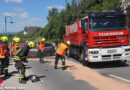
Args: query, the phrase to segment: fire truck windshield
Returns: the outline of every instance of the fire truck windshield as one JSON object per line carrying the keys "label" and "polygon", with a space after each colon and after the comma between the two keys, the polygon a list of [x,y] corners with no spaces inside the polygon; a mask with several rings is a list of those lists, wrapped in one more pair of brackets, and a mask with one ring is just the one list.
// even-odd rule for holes
{"label": "fire truck windshield", "polygon": [[118,30],[126,30],[127,28],[125,17],[126,16],[104,16],[102,17],[92,17],[89,19],[90,27],[89,26],[90,30],[91,31],[103,31]]}

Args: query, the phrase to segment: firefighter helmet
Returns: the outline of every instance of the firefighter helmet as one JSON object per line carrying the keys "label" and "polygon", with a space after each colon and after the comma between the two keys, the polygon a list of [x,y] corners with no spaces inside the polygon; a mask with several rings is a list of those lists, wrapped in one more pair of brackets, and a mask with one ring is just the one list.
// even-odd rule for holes
{"label": "firefighter helmet", "polygon": [[18,42],[16,43],[20,42],[20,38],[18,36],[15,40],[15,42]]}
{"label": "firefighter helmet", "polygon": [[14,37],[13,40],[13,42],[15,42],[15,38],[17,37]]}
{"label": "firefighter helmet", "polygon": [[42,37],[41,41],[45,41],[47,39],[43,38]]}
{"label": "firefighter helmet", "polygon": [[6,36],[2,36],[1,39],[1,41],[6,42],[8,41],[8,37]]}
{"label": "firefighter helmet", "polygon": [[30,48],[34,48],[35,47],[35,43],[33,41],[29,41],[28,44]]}
{"label": "firefighter helmet", "polygon": [[17,42],[16,43],[20,42],[20,38],[18,37],[14,37],[13,40],[13,42]]}
{"label": "firefighter helmet", "polygon": [[70,46],[71,44],[71,42],[70,41],[66,41],[66,44]]}

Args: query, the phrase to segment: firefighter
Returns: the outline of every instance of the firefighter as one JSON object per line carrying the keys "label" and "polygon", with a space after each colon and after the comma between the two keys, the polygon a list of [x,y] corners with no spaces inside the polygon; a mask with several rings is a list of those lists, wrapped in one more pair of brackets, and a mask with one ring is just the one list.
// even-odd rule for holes
{"label": "firefighter", "polygon": [[5,76],[11,75],[8,73],[9,60],[10,56],[10,50],[7,43],[8,43],[8,37],[7,36],[3,36],[1,37],[0,46],[0,74],[5,74]]}
{"label": "firefighter", "polygon": [[45,38],[42,38],[40,42],[37,43],[38,51],[39,57],[39,61],[40,63],[44,63],[44,58],[43,60],[44,56],[44,52],[45,42]]}
{"label": "firefighter", "polygon": [[66,41],[65,43],[62,42],[59,46],[59,47],[56,52],[55,63],[54,68],[57,69],[57,65],[60,58],[62,61],[62,70],[65,70],[66,69],[65,64],[65,59],[64,55],[68,48],[71,44],[71,42],[70,41]]}
{"label": "firefighter", "polygon": [[26,57],[28,55],[29,51],[29,49],[34,48],[35,47],[35,43],[31,41],[29,41],[25,46],[20,49],[19,50],[16,54],[14,58],[14,60],[16,64],[16,68],[18,69],[19,73],[19,83],[21,83],[25,84],[26,83],[25,70],[25,65],[23,63],[22,58]]}

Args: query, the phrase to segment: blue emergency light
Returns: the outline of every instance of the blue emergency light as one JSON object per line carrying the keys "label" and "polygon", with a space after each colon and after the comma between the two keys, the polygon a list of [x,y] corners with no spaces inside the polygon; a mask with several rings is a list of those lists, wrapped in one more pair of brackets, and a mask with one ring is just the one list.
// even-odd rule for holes
{"label": "blue emergency light", "polygon": [[119,12],[115,10],[111,10],[111,11],[104,12],[94,13],[91,11],[89,11],[89,17],[98,17],[107,16],[111,16],[122,15],[126,15],[122,12]]}
{"label": "blue emergency light", "polygon": [[92,14],[93,12],[94,11],[89,11],[89,14]]}

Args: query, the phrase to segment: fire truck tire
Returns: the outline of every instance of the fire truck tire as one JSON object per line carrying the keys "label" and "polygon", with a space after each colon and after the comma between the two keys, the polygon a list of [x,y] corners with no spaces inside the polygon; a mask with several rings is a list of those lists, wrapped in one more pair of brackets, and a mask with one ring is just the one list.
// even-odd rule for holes
{"label": "fire truck tire", "polygon": [[71,57],[71,49],[69,47],[68,50],[66,54],[67,57]]}
{"label": "fire truck tire", "polygon": [[83,66],[86,66],[87,61],[86,63],[85,59],[85,52],[83,48],[82,51],[80,58]]}

